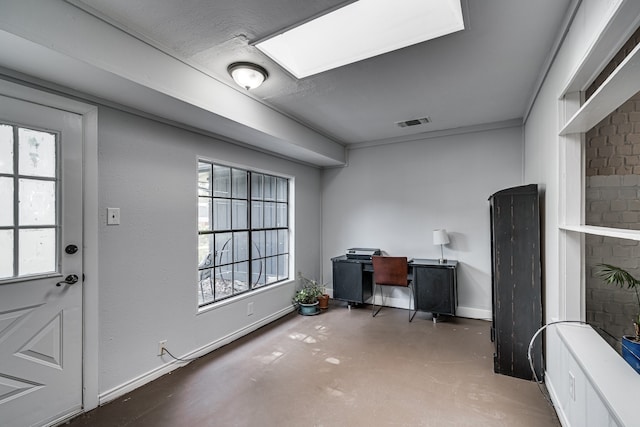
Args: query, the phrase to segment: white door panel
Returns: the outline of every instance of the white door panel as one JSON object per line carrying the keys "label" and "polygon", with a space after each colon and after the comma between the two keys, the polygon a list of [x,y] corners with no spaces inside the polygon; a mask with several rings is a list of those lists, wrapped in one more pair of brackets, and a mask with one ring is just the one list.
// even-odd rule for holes
{"label": "white door panel", "polygon": [[[0,200],[0,259],[0,365],[0,422],[3,426],[48,425],[82,409],[82,118],[78,115],[0,95],[0,127],[4,132],[4,140],[0,139],[0,180],[4,185]],[[77,275],[80,280],[74,284],[62,283],[68,275]],[[73,254],[64,251],[70,243],[78,248]],[[13,141],[6,143],[8,133]]]}

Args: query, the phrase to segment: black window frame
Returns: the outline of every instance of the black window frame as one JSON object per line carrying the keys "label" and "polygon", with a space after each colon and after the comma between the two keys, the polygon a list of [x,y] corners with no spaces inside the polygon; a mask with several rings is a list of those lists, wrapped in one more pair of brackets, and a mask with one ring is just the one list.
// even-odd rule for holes
{"label": "black window frame", "polygon": [[290,179],[273,174],[203,159],[198,159],[198,307],[202,308],[226,299],[289,280],[290,242]]}

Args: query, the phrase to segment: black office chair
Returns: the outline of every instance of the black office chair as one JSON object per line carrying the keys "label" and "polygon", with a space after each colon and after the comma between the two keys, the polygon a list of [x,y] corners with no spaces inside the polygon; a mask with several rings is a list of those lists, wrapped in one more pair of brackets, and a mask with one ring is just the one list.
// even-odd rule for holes
{"label": "black office chair", "polygon": [[[408,276],[408,263],[406,257],[374,256],[372,258],[374,274],[373,279],[373,285],[372,316],[375,317],[381,309],[382,305],[376,310],[375,301],[375,295],[377,286],[396,286],[409,288],[410,292],[409,319],[410,323],[418,310],[411,313],[411,303],[414,299],[414,288],[411,280]],[[380,288],[381,302],[384,303],[384,298],[382,288]]]}

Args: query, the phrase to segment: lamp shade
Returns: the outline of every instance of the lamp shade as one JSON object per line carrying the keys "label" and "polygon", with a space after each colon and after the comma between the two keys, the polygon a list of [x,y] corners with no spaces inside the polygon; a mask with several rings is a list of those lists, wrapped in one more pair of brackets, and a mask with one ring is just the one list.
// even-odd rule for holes
{"label": "lamp shade", "polygon": [[433,232],[433,244],[436,245],[441,245],[448,244],[450,241],[447,233],[445,229],[435,229]]}
{"label": "lamp shade", "polygon": [[258,87],[265,81],[268,76],[267,71],[262,67],[255,64],[244,62],[230,64],[227,70],[236,83],[247,90],[253,89]]}

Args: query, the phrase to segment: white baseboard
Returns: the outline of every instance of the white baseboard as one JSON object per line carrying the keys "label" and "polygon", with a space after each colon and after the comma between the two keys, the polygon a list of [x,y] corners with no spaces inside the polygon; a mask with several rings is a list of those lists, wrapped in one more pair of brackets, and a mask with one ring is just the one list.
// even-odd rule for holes
{"label": "white baseboard", "polygon": [[364,302],[372,305],[375,299],[375,305],[383,305],[389,307],[399,308],[404,309],[409,309],[409,298],[402,298],[389,296],[385,296],[382,299],[377,292],[375,298],[370,299]]}
{"label": "white baseboard", "polygon": [[474,308],[473,307],[457,306],[456,311],[456,316],[474,319],[487,320],[489,321],[492,320],[492,311],[490,310]]}
{"label": "white baseboard", "polygon": [[[473,307],[457,306],[456,311],[456,316],[460,317],[483,320],[492,320],[492,311],[490,310],[474,308]],[[384,296],[384,306],[406,309],[409,309],[409,299],[405,297],[404,298],[388,296]],[[382,298],[376,293],[375,300],[375,304],[379,306],[382,302]],[[371,304],[373,300],[369,299],[367,303]]]}
{"label": "white baseboard", "polygon": [[[180,367],[187,365],[189,362],[173,360],[150,371],[130,380],[99,395],[99,405],[103,405],[120,397]],[[179,357],[182,359],[191,359],[200,357],[234,341],[294,311],[294,306],[290,306],[273,314],[208,344],[192,351]]]}

